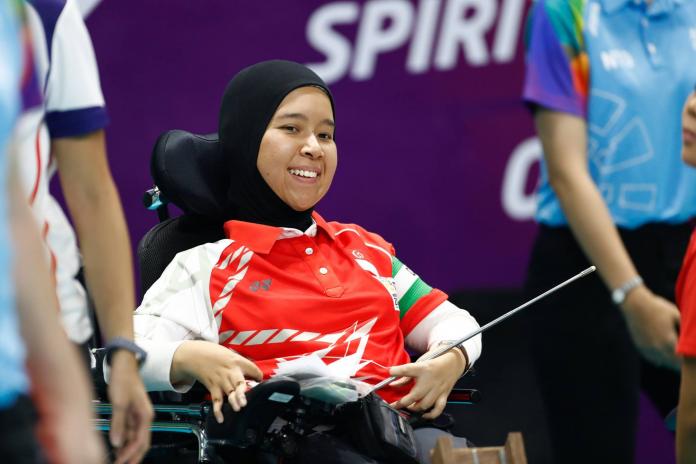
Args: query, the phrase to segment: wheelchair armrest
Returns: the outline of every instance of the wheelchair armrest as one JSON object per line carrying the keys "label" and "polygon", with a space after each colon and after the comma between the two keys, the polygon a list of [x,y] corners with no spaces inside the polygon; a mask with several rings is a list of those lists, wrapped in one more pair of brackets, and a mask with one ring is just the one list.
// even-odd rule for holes
{"label": "wheelchair armrest", "polygon": [[459,388],[454,387],[448,396],[447,401],[448,404],[471,404],[478,403],[482,398],[481,394],[478,390],[474,389]]}
{"label": "wheelchair armrest", "polygon": [[[421,418],[423,414],[430,410],[416,413],[405,411],[408,416],[408,421],[414,429],[426,426],[440,429],[450,431],[454,425],[454,419],[450,414],[444,413],[432,421]],[[478,403],[481,399],[481,395],[479,391],[475,389],[454,388],[450,393],[447,400],[447,404],[471,404]]]}

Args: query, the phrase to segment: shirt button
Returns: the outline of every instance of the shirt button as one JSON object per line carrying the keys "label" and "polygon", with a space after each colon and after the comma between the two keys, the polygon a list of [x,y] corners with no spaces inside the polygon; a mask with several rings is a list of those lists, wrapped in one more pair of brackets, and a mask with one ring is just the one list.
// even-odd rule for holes
{"label": "shirt button", "polygon": [[656,46],[652,43],[648,43],[647,46],[648,52],[651,54],[655,54],[656,52]]}
{"label": "shirt button", "polygon": [[648,19],[644,18],[642,19],[641,20],[641,24],[643,27],[647,27],[649,26],[649,22]]}
{"label": "shirt button", "polygon": [[328,273],[328,269],[324,267],[321,267],[319,270],[320,274],[325,275]]}
{"label": "shirt button", "polygon": [[312,255],[313,253],[313,249],[310,247],[306,248],[305,251],[306,255]]}

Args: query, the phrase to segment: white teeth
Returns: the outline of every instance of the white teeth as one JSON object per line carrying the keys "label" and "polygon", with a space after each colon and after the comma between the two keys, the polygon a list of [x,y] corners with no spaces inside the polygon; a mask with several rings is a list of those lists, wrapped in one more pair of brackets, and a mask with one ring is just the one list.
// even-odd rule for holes
{"label": "white teeth", "polygon": [[309,178],[313,178],[317,177],[317,173],[313,171],[302,170],[296,169],[289,169],[290,173],[297,176]]}

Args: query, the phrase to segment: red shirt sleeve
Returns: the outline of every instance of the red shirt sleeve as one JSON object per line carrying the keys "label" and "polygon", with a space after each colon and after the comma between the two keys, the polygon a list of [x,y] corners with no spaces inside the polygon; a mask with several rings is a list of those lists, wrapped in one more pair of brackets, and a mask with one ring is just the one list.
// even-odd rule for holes
{"label": "red shirt sleeve", "polygon": [[677,346],[677,353],[682,355],[691,356],[696,356],[696,230],[692,235],[682,266],[676,285],[676,301],[681,313],[681,323],[680,334]]}

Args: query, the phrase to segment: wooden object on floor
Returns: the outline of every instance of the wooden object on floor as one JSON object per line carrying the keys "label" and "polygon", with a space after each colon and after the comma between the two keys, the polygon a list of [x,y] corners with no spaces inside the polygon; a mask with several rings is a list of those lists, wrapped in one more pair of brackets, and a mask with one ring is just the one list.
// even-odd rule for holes
{"label": "wooden object on floor", "polygon": [[522,435],[520,432],[512,432],[508,434],[505,446],[473,448],[453,448],[451,439],[445,436],[439,438],[433,451],[432,464],[527,464]]}

